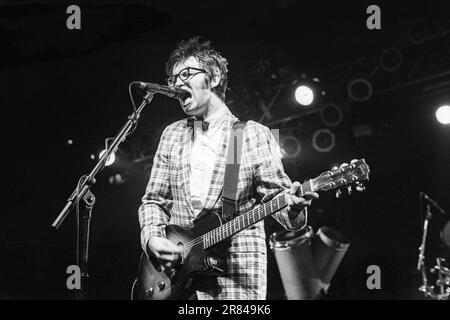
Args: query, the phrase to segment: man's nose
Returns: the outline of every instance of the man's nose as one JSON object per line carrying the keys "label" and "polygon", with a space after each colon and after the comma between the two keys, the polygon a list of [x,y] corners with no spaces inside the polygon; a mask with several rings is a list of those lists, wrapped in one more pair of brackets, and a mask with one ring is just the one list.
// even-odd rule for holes
{"label": "man's nose", "polygon": [[177,77],[176,79],[175,86],[179,87],[183,87],[181,86],[185,85],[187,84],[183,81],[182,81],[180,77]]}

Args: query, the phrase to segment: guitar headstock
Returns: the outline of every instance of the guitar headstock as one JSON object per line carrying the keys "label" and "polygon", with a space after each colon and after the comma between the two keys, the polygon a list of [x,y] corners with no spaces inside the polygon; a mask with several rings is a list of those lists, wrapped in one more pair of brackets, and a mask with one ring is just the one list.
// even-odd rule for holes
{"label": "guitar headstock", "polygon": [[[329,171],[324,172],[314,179],[313,180],[316,191],[328,191],[338,189],[345,186],[348,186],[348,192],[351,193],[351,186],[354,185],[357,191],[364,191],[363,181],[369,181],[369,176],[370,170],[364,159],[360,159],[356,160],[352,160],[350,164],[344,163],[338,167],[334,167]],[[339,189],[336,194],[337,197],[341,194]]]}

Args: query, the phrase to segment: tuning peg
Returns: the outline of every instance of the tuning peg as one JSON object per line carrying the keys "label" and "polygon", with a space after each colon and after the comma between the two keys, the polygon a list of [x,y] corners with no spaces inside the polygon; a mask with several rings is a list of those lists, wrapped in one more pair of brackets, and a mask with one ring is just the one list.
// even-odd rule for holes
{"label": "tuning peg", "polygon": [[352,193],[352,188],[353,187],[349,186],[348,185],[347,190],[348,195],[351,195]]}
{"label": "tuning peg", "polygon": [[359,161],[356,159],[354,159],[350,161],[350,164],[353,164]]}
{"label": "tuning peg", "polygon": [[331,171],[335,171],[339,169],[337,166],[335,166],[331,168]]}
{"label": "tuning peg", "polygon": [[336,198],[338,198],[342,195],[342,191],[338,189],[335,194]]}
{"label": "tuning peg", "polygon": [[349,164],[347,163],[342,163],[340,166],[340,168],[343,168],[349,166]]}
{"label": "tuning peg", "polygon": [[364,186],[361,182],[357,182],[356,185],[356,191],[361,192],[365,191],[365,187]]}

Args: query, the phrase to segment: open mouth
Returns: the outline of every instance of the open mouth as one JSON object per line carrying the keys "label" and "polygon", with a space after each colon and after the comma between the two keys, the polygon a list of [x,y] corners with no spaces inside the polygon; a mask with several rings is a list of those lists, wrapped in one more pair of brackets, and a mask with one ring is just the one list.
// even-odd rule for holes
{"label": "open mouth", "polygon": [[191,102],[192,98],[190,95],[189,97],[186,97],[183,101],[182,99],[182,104],[185,106],[189,104]]}

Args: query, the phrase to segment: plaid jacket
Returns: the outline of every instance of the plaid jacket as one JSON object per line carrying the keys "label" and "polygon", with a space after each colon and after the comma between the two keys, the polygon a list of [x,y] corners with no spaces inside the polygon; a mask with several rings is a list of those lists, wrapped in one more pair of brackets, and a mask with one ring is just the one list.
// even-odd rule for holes
{"label": "plaid jacket", "polygon": [[[164,131],[155,155],[149,181],[139,209],[139,220],[141,228],[141,245],[145,252],[148,240],[153,236],[165,237],[165,225],[174,224],[186,228],[193,227],[194,214],[190,194],[190,153],[192,128],[187,127],[187,122],[185,118],[170,125]],[[265,299],[267,283],[266,274],[266,238],[263,220],[233,236],[227,254],[228,272],[221,277],[203,277],[197,288],[198,299]],[[247,212],[259,203],[269,200],[282,189],[290,187],[291,181],[285,173],[281,162],[279,149],[274,137],[268,128],[250,120],[244,129],[238,188],[238,202],[237,215]],[[228,110],[222,130],[223,142],[219,150],[205,206],[206,209],[220,209],[222,204],[219,198],[222,189],[226,160],[227,148],[233,123],[238,120]],[[284,209],[272,216],[288,230],[301,228],[298,222],[289,220],[287,213]]]}

